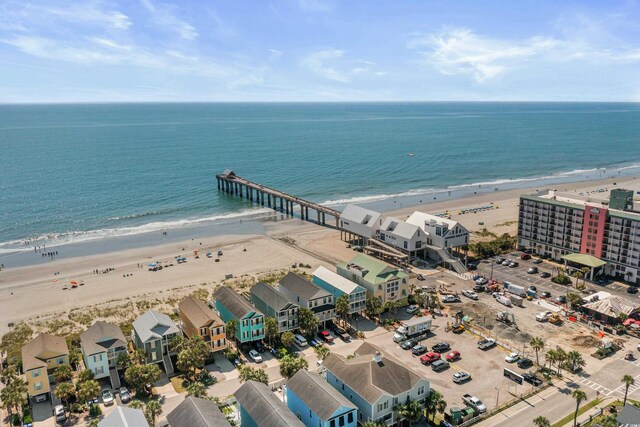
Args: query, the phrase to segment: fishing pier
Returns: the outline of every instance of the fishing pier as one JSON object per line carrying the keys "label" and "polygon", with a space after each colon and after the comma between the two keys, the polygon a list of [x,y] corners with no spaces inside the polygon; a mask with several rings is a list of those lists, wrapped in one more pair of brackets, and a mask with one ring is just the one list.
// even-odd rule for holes
{"label": "fishing pier", "polygon": [[[326,215],[333,217],[336,229],[341,231],[341,238],[346,241],[352,242],[352,236],[340,227],[341,212],[337,210],[309,201],[249,180],[236,175],[232,170],[227,169],[222,173],[216,175],[217,185],[218,190],[234,195],[287,214],[293,216],[295,210],[300,211],[300,219],[315,222],[321,225],[326,225]],[[402,266],[407,266],[409,259],[408,255],[375,237],[364,240],[360,240],[362,251]],[[316,212],[316,221],[311,219],[309,210]]]}
{"label": "fishing pier", "polygon": [[236,175],[232,170],[227,169],[223,173],[216,175],[218,190],[237,196],[267,207],[284,212],[288,215],[294,216],[294,206],[299,205],[300,219],[310,221],[310,209],[316,212],[316,222],[322,225],[326,225],[326,216],[329,215],[335,220],[335,227],[339,230],[339,225],[340,211],[327,207],[296,197],[285,192],[274,189],[251,181]]}

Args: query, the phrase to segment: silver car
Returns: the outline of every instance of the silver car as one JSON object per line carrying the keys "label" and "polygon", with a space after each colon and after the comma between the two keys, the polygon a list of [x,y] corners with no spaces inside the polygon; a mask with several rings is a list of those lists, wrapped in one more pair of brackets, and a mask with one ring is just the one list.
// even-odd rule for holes
{"label": "silver car", "polygon": [[109,406],[113,404],[114,402],[114,397],[110,390],[108,389],[103,389],[102,392],[102,399],[103,403],[105,406]]}
{"label": "silver car", "polygon": [[460,384],[471,379],[471,374],[465,371],[458,371],[453,374],[452,378],[454,383]]}

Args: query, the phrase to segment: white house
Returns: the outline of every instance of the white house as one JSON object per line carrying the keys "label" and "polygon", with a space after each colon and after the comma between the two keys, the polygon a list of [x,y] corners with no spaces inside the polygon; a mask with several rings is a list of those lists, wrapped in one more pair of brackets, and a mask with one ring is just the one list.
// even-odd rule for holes
{"label": "white house", "polygon": [[393,217],[387,217],[384,221],[379,231],[379,239],[399,249],[412,255],[414,251],[423,249],[423,240],[425,240],[425,235],[419,226],[414,225]]}
{"label": "white house", "polygon": [[86,368],[94,374],[94,378],[99,379],[111,376],[112,387],[117,388],[120,384],[115,369],[117,368],[116,362],[121,353],[127,353],[127,344],[126,339],[120,328],[116,325],[102,321],[98,321],[85,331],[80,334],[82,355]]}
{"label": "white house", "polygon": [[363,245],[370,238],[375,237],[382,224],[384,218],[381,213],[351,204],[346,206],[340,216],[340,227],[343,240],[351,241],[360,240]]}
{"label": "white house", "polygon": [[431,246],[448,249],[459,247],[468,244],[469,240],[469,231],[459,223],[455,221],[426,213],[415,211],[405,222],[417,226],[427,235],[426,243]]}

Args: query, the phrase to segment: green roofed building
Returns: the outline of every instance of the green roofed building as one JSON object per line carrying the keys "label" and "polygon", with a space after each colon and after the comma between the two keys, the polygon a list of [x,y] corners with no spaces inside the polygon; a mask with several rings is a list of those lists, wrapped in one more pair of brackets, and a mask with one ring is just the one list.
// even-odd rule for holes
{"label": "green roofed building", "polygon": [[340,263],[336,265],[337,273],[363,287],[367,290],[367,298],[372,297],[378,297],[383,304],[390,302],[399,301],[401,306],[409,304],[407,300],[410,286],[409,279],[409,274],[399,267],[392,266],[382,261],[364,254],[359,254],[346,263]]}

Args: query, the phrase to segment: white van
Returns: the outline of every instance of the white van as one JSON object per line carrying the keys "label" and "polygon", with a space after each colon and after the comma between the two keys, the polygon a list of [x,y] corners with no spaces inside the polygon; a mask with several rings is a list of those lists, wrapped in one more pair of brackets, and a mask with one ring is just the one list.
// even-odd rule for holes
{"label": "white van", "polygon": [[301,335],[300,334],[296,334],[294,337],[294,341],[296,345],[300,347],[304,347],[308,345],[307,340]]}

